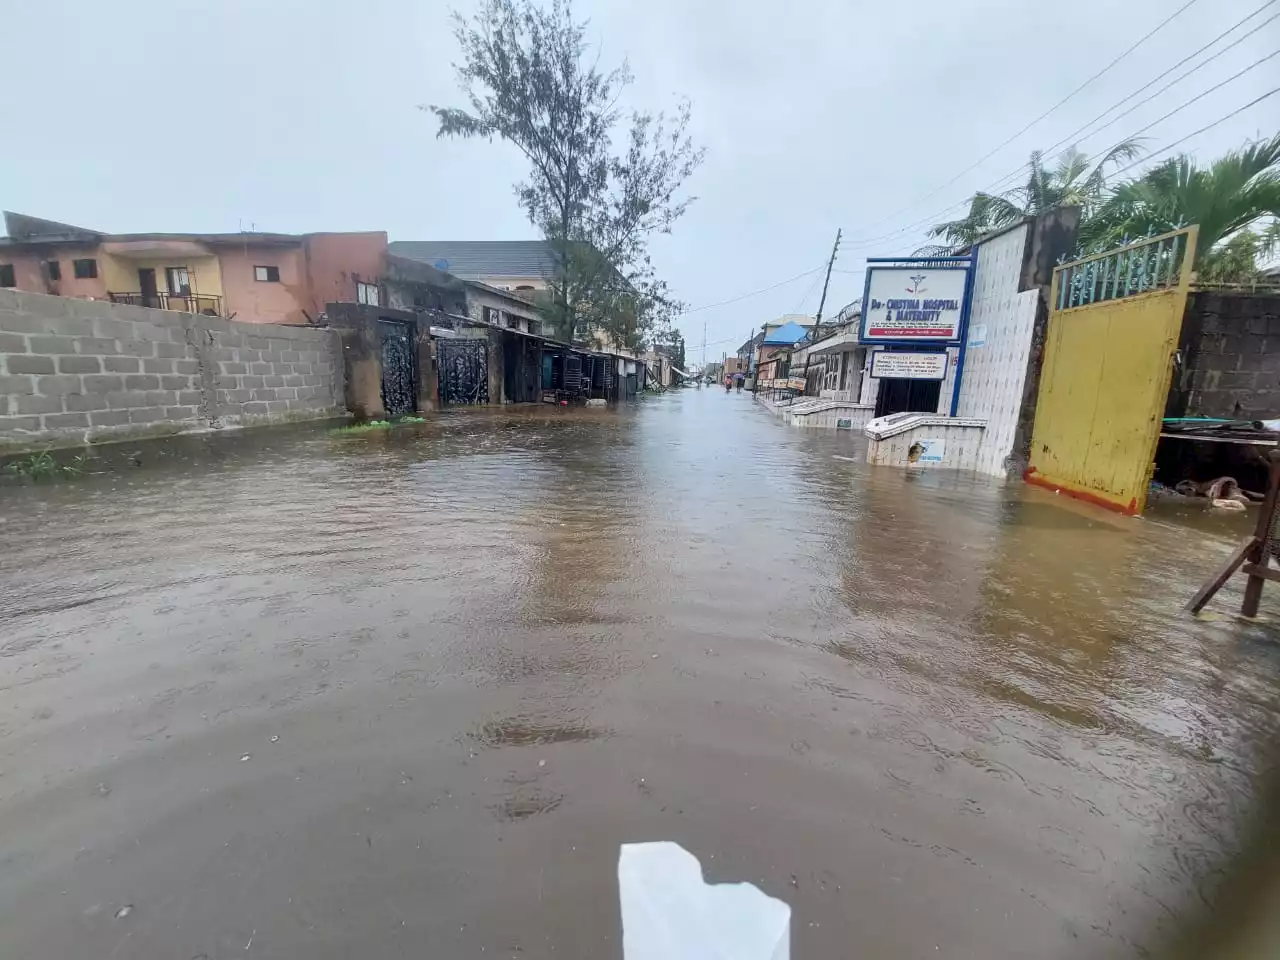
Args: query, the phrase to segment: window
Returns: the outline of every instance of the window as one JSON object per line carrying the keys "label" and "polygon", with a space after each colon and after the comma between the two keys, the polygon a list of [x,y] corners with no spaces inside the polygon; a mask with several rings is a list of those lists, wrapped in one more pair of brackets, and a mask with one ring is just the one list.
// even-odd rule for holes
{"label": "window", "polygon": [[88,258],[73,260],[73,274],[76,279],[92,279],[98,277],[98,267],[96,259]]}
{"label": "window", "polygon": [[356,286],[357,300],[358,303],[370,305],[380,305],[379,289],[376,284],[360,282],[357,282]]}
{"label": "window", "polygon": [[279,266],[269,265],[254,266],[254,273],[255,281],[262,282],[280,282]]}
{"label": "window", "polygon": [[502,312],[495,308],[486,306],[482,308],[482,318],[485,323],[495,325],[501,325],[502,319]]}
{"label": "window", "polygon": [[5,288],[16,287],[16,283],[15,268],[13,264],[0,264],[0,288]]}
{"label": "window", "polygon": [[173,295],[190,296],[191,290],[188,267],[168,267],[165,271],[168,292]]}
{"label": "window", "polygon": [[519,329],[521,320],[519,316],[512,314],[505,314],[506,321],[506,325],[508,328]]}
{"label": "window", "polygon": [[55,260],[51,260],[45,262],[45,267],[49,281],[57,281],[61,280],[61,266],[59,261]]}

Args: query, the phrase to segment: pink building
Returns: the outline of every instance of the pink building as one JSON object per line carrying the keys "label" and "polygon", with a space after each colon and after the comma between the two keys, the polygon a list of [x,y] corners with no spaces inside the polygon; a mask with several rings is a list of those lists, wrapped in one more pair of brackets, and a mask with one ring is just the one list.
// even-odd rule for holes
{"label": "pink building", "polygon": [[79,298],[99,299],[227,317],[242,321],[304,324],[316,320],[328,302],[381,303],[380,281],[386,264],[387,238],[384,232],[295,234],[247,233],[226,234],[107,234],[66,224],[5,212],[6,238],[0,238],[0,287]]}

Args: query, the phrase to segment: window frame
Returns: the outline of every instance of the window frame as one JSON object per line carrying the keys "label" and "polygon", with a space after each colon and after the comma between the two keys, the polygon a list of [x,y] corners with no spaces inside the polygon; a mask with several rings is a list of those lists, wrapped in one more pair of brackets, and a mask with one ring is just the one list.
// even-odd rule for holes
{"label": "window frame", "polygon": [[[364,305],[381,306],[381,298],[379,284],[360,281],[356,281],[356,295],[357,303]],[[372,295],[372,300],[368,299]]]}
{"label": "window frame", "polygon": [[73,277],[76,279],[97,279],[99,275],[98,264],[96,258],[77,258],[72,260],[73,268]]}
{"label": "window frame", "polygon": [[57,282],[62,280],[61,263],[58,259],[44,261],[45,274],[51,282]]}
{"label": "window frame", "polygon": [[[192,289],[190,268],[186,266],[166,266],[165,271],[165,278],[168,295],[174,296],[189,297]],[[180,282],[180,278],[185,278],[185,283]],[[178,289],[174,289],[176,280],[177,284]]]}
{"label": "window frame", "polygon": [[254,265],[254,282],[275,283],[280,283],[279,265],[262,264],[260,265]]}
{"label": "window frame", "polygon": [[16,268],[14,263],[4,263],[0,265],[0,288],[16,288]]}

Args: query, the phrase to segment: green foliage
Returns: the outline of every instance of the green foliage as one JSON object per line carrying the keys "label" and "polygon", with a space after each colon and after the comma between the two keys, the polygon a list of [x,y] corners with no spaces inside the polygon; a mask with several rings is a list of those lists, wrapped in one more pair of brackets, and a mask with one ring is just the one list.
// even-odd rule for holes
{"label": "green foliage", "polygon": [[336,435],[354,435],[365,434],[390,429],[393,424],[387,420],[375,420],[362,423],[348,425],[332,429],[330,433]]}
{"label": "green foliage", "polygon": [[1029,161],[1027,180],[1021,185],[1000,195],[976,192],[964,217],[935,225],[928,234],[945,242],[941,246],[922,248],[917,254],[935,255],[971,245],[986,234],[1019,221],[1028,216],[1041,214],[1064,206],[1079,206],[1087,219],[1106,199],[1106,174],[1109,169],[1136,158],[1140,152],[1139,142],[1128,138],[1114,146],[1091,168],[1087,157],[1073,146],[1062,153],[1052,168],[1045,167],[1041,151],[1033,152]]}
{"label": "green foliage", "polygon": [[[1163,233],[1191,224],[1199,225],[1197,273],[1223,256],[1215,248],[1252,224],[1264,219],[1280,217],[1280,134],[1227,153],[1202,168],[1187,154],[1171,158],[1118,187],[1096,214],[1081,226],[1081,242],[1088,245],[1118,245],[1124,238]],[[1240,255],[1249,241],[1245,238],[1232,251],[1232,261],[1240,264]],[[1265,256],[1265,242],[1260,244],[1257,252]]]}
{"label": "green foliage", "polygon": [[395,427],[403,425],[412,425],[426,423],[426,418],[414,415],[407,415],[393,420],[374,420],[333,428],[329,432],[334,435],[359,435],[387,431]]}
{"label": "green foliage", "polygon": [[1206,252],[1196,266],[1198,280],[1213,283],[1236,284],[1253,284],[1263,280],[1263,265],[1275,257],[1280,248],[1280,221],[1272,221],[1261,233],[1246,227]]}
{"label": "green foliage", "polygon": [[47,450],[14,460],[4,466],[4,473],[32,481],[70,479],[81,475],[89,458],[87,455],[79,455],[73,458],[70,463],[60,463],[52,455]]}
{"label": "green foliage", "polygon": [[455,69],[469,105],[465,108],[429,106],[439,123],[438,136],[501,138],[517,147],[529,162],[529,178],[514,187],[520,204],[551,245],[556,263],[547,294],[538,300],[549,334],[571,341],[592,330],[603,330],[616,342],[636,346],[675,315],[680,307],[653,269],[647,250],[651,236],[669,232],[692,201],[681,189],[705,156],[689,138],[690,107],[683,102],[672,115],[631,112],[625,148],[615,149],[612,135],[624,118],[617,101],[633,78],[626,64],[604,73],[586,55],[585,22],[575,21],[569,0],[553,0],[545,10],[529,0],[483,0],[480,11],[468,20],[455,13],[455,33],[463,57]]}
{"label": "green foliage", "polygon": [[[1017,222],[1022,217],[1069,205],[1082,207],[1079,242],[1084,249],[1102,249],[1121,245],[1131,238],[1161,234],[1195,223],[1199,227],[1196,272],[1201,281],[1244,283],[1257,281],[1263,265],[1280,251],[1280,134],[1228,152],[1202,169],[1190,155],[1175,156],[1112,188],[1105,175],[1111,166],[1129,162],[1140,154],[1137,142],[1129,139],[1116,146],[1090,170],[1087,159],[1075,147],[1063,154],[1052,169],[1044,167],[1040,153],[1032,153],[1026,184],[1002,195],[974,194],[966,216],[936,225],[929,233],[943,243],[918,250],[919,255],[940,255],[969,245],[991,231]],[[1260,233],[1251,227],[1263,223]]]}

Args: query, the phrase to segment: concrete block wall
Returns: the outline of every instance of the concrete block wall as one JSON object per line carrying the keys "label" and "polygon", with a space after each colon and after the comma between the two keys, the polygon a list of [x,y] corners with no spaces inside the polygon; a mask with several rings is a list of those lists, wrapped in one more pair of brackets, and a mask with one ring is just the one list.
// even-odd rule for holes
{"label": "concrete block wall", "polygon": [[1188,298],[1180,341],[1181,366],[1176,368],[1166,415],[1239,419],[1267,419],[1280,417],[1280,294],[1197,291]]}
{"label": "concrete block wall", "polygon": [[262,423],[341,414],[343,367],[336,334],[328,330],[270,324],[251,324],[177,312],[0,289],[0,452],[11,452],[52,443],[93,442],[172,433],[239,423]]}

